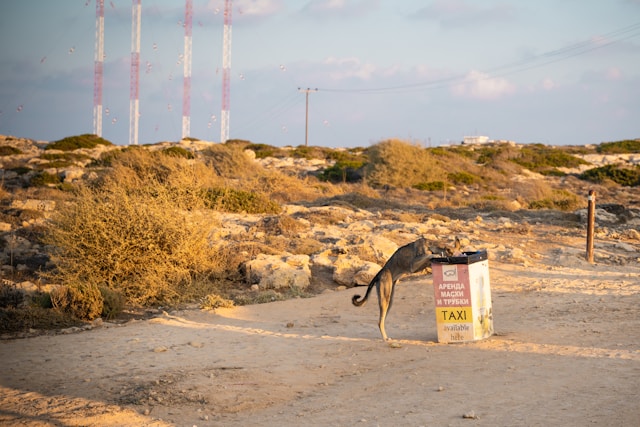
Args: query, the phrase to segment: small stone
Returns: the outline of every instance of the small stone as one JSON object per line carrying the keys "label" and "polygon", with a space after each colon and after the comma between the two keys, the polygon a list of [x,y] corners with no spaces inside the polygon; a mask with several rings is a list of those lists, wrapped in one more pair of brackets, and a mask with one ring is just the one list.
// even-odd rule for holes
{"label": "small stone", "polygon": [[478,419],[478,417],[475,413],[474,411],[470,411],[466,413],[463,416],[464,419]]}

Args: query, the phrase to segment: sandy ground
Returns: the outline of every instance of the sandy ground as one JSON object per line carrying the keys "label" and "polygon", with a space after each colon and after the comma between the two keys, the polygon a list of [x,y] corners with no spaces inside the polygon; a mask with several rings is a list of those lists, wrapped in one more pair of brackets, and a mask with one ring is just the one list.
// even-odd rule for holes
{"label": "sandy ground", "polygon": [[623,426],[640,425],[640,267],[636,259],[629,263],[601,262],[591,265],[581,260],[582,241],[565,242],[575,249],[559,251],[532,241],[539,258],[527,266],[491,260],[490,269],[495,335],[486,340],[460,344],[437,343],[432,276],[415,276],[400,283],[387,323],[387,333],[400,344],[396,348],[382,341],[377,328],[377,298],[360,309],[351,305],[350,298],[364,288],[327,292],[316,297],[208,312],[195,309],[166,313],[153,319],[132,321],[119,326],[106,323],[89,331],[0,341],[0,424],[38,426],[238,426],[261,425],[296,426],[444,426],[581,426],[590,425]]}

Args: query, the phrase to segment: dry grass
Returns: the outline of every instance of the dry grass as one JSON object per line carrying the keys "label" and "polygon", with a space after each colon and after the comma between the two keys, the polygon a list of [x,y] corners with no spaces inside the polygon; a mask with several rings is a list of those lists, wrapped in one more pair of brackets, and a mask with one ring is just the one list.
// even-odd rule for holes
{"label": "dry grass", "polygon": [[209,231],[216,225],[210,218],[197,214],[204,203],[198,196],[198,189],[213,179],[198,164],[190,164],[184,159],[168,157],[157,159],[155,154],[133,151],[121,157],[99,185],[77,187],[73,201],[63,205],[49,221],[45,241],[52,246],[51,257],[57,268],[47,276],[58,283],[70,284],[82,283],[97,286],[103,286],[121,293],[130,303],[147,304],[174,302],[197,295],[201,284],[223,273],[226,265],[224,255],[212,249],[208,241]]}
{"label": "dry grass", "polygon": [[[570,210],[581,205],[576,196],[552,179],[542,180],[520,176],[522,168],[509,160],[515,150],[501,147],[480,153],[465,148],[463,154],[445,150],[431,150],[396,140],[388,140],[367,149],[369,159],[364,181],[335,184],[320,181],[313,176],[297,177],[262,168],[237,145],[215,145],[191,158],[134,147],[111,153],[109,164],[99,179],[79,186],[71,193],[43,187],[15,190],[13,197],[57,200],[59,209],[47,223],[45,238],[55,269],[44,276],[73,290],[66,297],[88,295],[95,299],[102,299],[104,316],[116,315],[123,296],[129,304],[151,305],[200,300],[211,306],[218,304],[216,294],[230,293],[243,286],[242,265],[260,253],[288,252],[311,255],[323,249],[323,244],[311,238],[297,239],[310,225],[333,224],[349,220],[350,211],[367,210],[378,212],[382,217],[404,222],[419,222],[436,209],[472,208],[486,210],[510,210],[533,207]],[[220,226],[212,210],[261,214],[266,216],[244,236],[211,244],[211,236]],[[280,204],[301,204],[311,207],[335,206],[341,209],[312,209],[303,215],[281,213]],[[94,317],[97,307],[75,303],[81,316]],[[442,183],[441,190],[425,191],[417,188],[430,188],[426,183]],[[9,198],[6,191],[0,188],[0,199]]]}
{"label": "dry grass", "polygon": [[391,186],[396,187],[410,187],[422,183],[443,180],[446,176],[446,172],[440,165],[435,157],[422,147],[398,140],[392,139],[380,143],[372,147],[369,151],[370,164],[366,174],[368,182],[375,187]]}

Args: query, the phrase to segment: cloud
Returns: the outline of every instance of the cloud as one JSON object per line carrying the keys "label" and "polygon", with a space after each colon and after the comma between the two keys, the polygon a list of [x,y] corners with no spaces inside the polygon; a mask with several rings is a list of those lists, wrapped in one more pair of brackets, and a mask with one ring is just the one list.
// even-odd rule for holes
{"label": "cloud", "polygon": [[480,5],[479,2],[473,2],[466,0],[436,0],[431,4],[416,11],[412,16],[412,18],[433,20],[445,27],[465,27],[471,24],[476,27],[489,24],[493,25],[497,22],[507,22],[512,21],[515,15],[513,5],[502,3],[488,6]]}
{"label": "cloud", "polygon": [[507,80],[503,78],[492,78],[488,75],[472,69],[467,75],[461,83],[452,86],[452,91],[453,95],[460,97],[476,99],[489,100],[497,99],[515,93],[515,86]]}
{"label": "cloud", "polygon": [[[270,16],[282,10],[283,6],[283,0],[234,0],[233,5],[232,16],[241,16],[255,18]],[[224,11],[224,0],[209,0],[206,7],[207,9],[211,10],[216,14],[222,15]]]}
{"label": "cloud", "polygon": [[283,6],[281,0],[235,0],[234,5],[240,14],[247,16],[267,16],[272,15],[281,10]]}
{"label": "cloud", "polygon": [[550,78],[546,78],[542,80],[541,85],[544,90],[551,90],[556,88],[559,86]]}
{"label": "cloud", "polygon": [[606,72],[606,79],[612,81],[620,80],[622,77],[622,72],[619,68],[615,67],[610,67]]}
{"label": "cloud", "polygon": [[329,68],[329,76],[334,80],[342,80],[350,78],[356,78],[364,80],[371,79],[377,71],[375,65],[368,63],[363,63],[360,59],[352,57],[350,58],[341,58],[329,57],[323,61],[323,64]]}
{"label": "cloud", "polygon": [[377,9],[379,5],[379,0],[310,0],[301,10],[302,14],[315,18],[351,17],[356,16],[362,16],[367,14],[372,10]]}

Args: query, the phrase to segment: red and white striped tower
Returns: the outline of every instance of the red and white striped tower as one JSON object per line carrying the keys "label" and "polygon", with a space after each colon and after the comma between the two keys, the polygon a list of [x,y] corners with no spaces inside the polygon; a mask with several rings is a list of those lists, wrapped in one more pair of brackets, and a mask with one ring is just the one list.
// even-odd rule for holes
{"label": "red and white striped tower", "polygon": [[222,78],[222,98],[221,121],[221,138],[220,142],[223,143],[227,141],[229,137],[230,94],[230,83],[231,61],[231,37],[232,15],[232,4],[231,0],[225,0],[224,19],[223,45]]}
{"label": "red and white striped tower", "polygon": [[141,15],[141,0],[133,0],[132,9],[132,34],[131,57],[130,82],[130,126],[129,145],[138,145],[139,104],[139,75],[140,53],[140,37]]}
{"label": "red and white striped tower", "polygon": [[184,56],[183,54],[184,68],[183,97],[182,137],[183,138],[190,137],[190,103],[191,81],[192,31],[192,0],[186,0],[185,11],[184,29],[185,33],[184,46]]}
{"label": "red and white striped tower", "polygon": [[103,85],[103,71],[104,49],[104,0],[96,0],[96,34],[95,49],[94,72],[94,88],[93,111],[93,133],[101,138],[102,135],[102,111],[103,107],[102,103]]}

